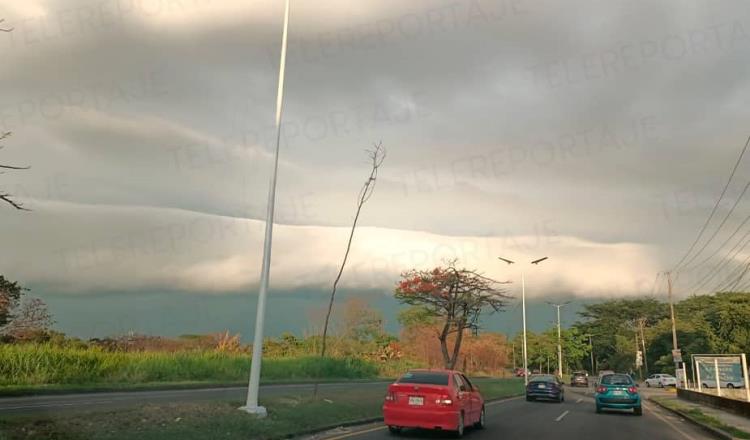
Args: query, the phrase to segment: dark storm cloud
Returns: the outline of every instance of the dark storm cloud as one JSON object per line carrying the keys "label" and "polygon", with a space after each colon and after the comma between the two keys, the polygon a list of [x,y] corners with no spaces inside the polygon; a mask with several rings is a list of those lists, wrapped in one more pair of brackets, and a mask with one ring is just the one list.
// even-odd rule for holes
{"label": "dark storm cloud", "polygon": [[[324,227],[347,225],[356,193],[367,167],[362,151],[381,139],[390,152],[379,186],[363,217],[364,223],[400,234],[428,232],[449,237],[525,237],[552,220],[556,234],[589,243],[595,253],[629,243],[654,267],[633,266],[631,271],[656,271],[670,265],[705,217],[729,166],[746,137],[750,79],[750,9],[745,2],[570,2],[519,0],[333,2],[293,3],[279,190],[279,222],[319,228],[318,237],[327,236]],[[111,222],[112,207],[135,208],[145,231],[123,231],[119,222],[102,231],[95,247],[110,256],[124,234],[147,238],[159,209],[233,218],[264,218],[269,152],[275,139],[273,113],[275,103],[281,8],[280,2],[128,0],[32,1],[0,9],[16,29],[0,41],[5,57],[0,125],[15,134],[3,157],[35,165],[31,172],[2,177],[4,185],[43,209],[66,211],[82,206],[99,207],[89,215]],[[221,246],[194,250],[179,268],[202,267],[201,251],[218,275],[236,277],[240,285],[255,278],[237,270],[232,258],[217,262]],[[42,233],[55,245],[63,227],[45,223]],[[156,255],[150,265],[168,264],[178,251]],[[90,241],[66,242],[64,249],[86,248]],[[376,275],[360,279],[380,279],[385,271],[367,264]],[[113,263],[105,258],[94,266],[105,272]],[[144,274],[150,283],[169,278]],[[71,220],[64,228],[87,228]],[[124,258],[138,259],[137,253],[123,252]],[[422,242],[411,251],[424,255]]]}

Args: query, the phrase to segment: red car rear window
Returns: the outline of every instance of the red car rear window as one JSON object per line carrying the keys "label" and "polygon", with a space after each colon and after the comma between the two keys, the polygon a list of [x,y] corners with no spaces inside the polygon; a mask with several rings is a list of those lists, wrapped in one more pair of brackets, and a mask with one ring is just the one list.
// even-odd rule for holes
{"label": "red car rear window", "polygon": [[440,385],[444,386],[448,385],[449,378],[447,373],[437,372],[429,372],[416,371],[412,372],[409,372],[400,378],[397,383],[423,384]]}

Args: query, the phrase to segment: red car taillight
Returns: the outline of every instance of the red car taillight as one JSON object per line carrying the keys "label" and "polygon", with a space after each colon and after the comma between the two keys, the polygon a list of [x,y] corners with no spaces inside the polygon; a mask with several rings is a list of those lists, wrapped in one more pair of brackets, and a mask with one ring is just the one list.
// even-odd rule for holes
{"label": "red car taillight", "polygon": [[607,388],[603,386],[598,386],[596,392],[602,394],[607,392]]}
{"label": "red car taillight", "polygon": [[442,395],[437,399],[436,400],[436,404],[440,406],[450,406],[454,403],[450,396],[446,394],[447,395]]}
{"label": "red car taillight", "polygon": [[629,387],[628,390],[629,393],[632,394],[637,394],[638,390],[636,387]]}
{"label": "red car taillight", "polygon": [[396,402],[396,394],[392,392],[388,392],[386,396],[385,397],[385,401],[388,402]]}

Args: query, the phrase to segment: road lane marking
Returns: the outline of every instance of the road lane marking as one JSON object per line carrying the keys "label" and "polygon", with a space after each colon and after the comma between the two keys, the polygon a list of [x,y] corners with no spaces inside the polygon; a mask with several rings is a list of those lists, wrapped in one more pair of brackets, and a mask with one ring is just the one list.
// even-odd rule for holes
{"label": "road lane marking", "polygon": [[379,426],[377,427],[368,429],[349,433],[337,436],[331,437],[326,438],[325,440],[336,440],[343,439],[368,433],[386,429],[388,427],[384,426]]}
{"label": "road lane marking", "polygon": [[681,430],[667,419],[663,417],[651,408],[650,405],[646,405],[643,403],[642,405],[652,414],[661,420],[668,425],[673,429],[680,434],[686,439],[691,440],[695,440],[695,438],[687,434]]}
{"label": "road lane marking", "polygon": [[555,419],[555,422],[560,422],[568,413],[569,415],[569,410],[567,410],[560,415],[560,416]]}
{"label": "road lane marking", "polygon": [[509,398],[501,400],[485,403],[485,407],[492,406],[512,401],[518,400],[524,397],[525,396],[519,396],[517,397]]}
{"label": "road lane marking", "polygon": [[577,404],[582,402],[583,400],[583,398],[579,398],[575,403]]}

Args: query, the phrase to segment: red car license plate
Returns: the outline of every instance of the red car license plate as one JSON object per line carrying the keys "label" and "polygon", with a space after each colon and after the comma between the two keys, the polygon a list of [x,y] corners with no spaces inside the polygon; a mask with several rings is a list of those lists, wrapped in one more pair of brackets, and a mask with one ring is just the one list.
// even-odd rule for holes
{"label": "red car license plate", "polygon": [[409,405],[418,406],[423,406],[424,402],[424,398],[420,396],[409,396]]}

